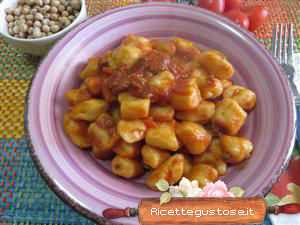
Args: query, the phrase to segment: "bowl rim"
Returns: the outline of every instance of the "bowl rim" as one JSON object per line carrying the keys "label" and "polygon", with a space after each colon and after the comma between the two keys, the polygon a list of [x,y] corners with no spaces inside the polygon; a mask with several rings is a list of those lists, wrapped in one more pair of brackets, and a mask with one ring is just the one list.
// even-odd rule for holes
{"label": "bowl rim", "polygon": [[[86,0],[80,0],[81,2],[81,7],[80,11],[78,15],[73,22],[63,29],[58,32],[51,35],[35,39],[33,38],[28,39],[15,37],[11,35],[7,32],[0,31],[0,35],[1,35],[6,38],[12,40],[25,43],[34,43],[43,42],[52,41],[60,37],[70,31],[77,25],[80,24],[81,18],[79,17],[83,16],[86,17],[82,19],[86,19],[87,17],[87,13]],[[6,28],[8,24],[4,16],[3,18],[0,18],[0,22],[2,23],[1,20],[5,21],[3,23]],[[5,9],[3,5],[0,4],[0,11],[2,8],[5,14]],[[11,1],[9,0],[3,0],[2,4],[6,1]]]}
{"label": "bowl rim", "polygon": [[[239,26],[230,20],[226,18],[206,10],[194,6],[188,5],[161,2],[159,3],[150,3],[141,3],[110,10],[102,14],[90,17],[70,32],[63,38],[57,42],[53,48],[48,53],[44,59],[42,60],[36,73],[37,74],[42,70],[41,68],[45,66],[45,62],[48,57],[53,57],[69,39],[81,31],[84,27],[88,26],[95,21],[107,16],[123,11],[147,6],[149,7],[162,6],[166,6],[179,7],[200,12],[200,13],[215,17],[215,19],[219,20],[231,26],[237,31],[241,33],[254,42],[257,43],[257,47],[271,58],[280,73],[285,74],[281,67],[274,58],[261,43],[259,43],[253,34]],[[100,224],[111,225],[119,225],[124,224],[119,222],[109,220],[100,215],[93,212],[86,208],[82,203],[78,202],[65,192],[60,187],[52,177],[45,171],[43,166],[35,151],[31,138],[32,136],[29,127],[29,110],[30,96],[32,88],[37,76],[33,77],[30,88],[28,89],[26,97],[27,103],[25,107],[24,119],[25,123],[25,135],[28,139],[31,147],[30,154],[37,169],[51,190],[65,203],[85,217]],[[265,195],[271,190],[273,184],[278,180],[280,176],[286,169],[291,158],[296,136],[296,108],[295,103],[290,86],[289,87],[287,79],[285,79],[290,97],[290,103],[292,107],[293,124],[291,129],[293,130],[290,138],[287,155],[285,160],[273,178],[268,186],[264,189],[262,194]]]}

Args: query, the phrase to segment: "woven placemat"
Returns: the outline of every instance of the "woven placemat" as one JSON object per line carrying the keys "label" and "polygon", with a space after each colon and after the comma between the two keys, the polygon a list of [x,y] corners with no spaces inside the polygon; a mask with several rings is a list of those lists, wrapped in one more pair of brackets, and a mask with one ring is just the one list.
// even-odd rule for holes
{"label": "woven placemat", "polygon": [[[39,63],[39,59],[21,53],[17,50],[7,45],[0,37],[0,150],[0,222],[4,221],[8,224],[93,224],[89,220],[85,219],[60,200],[47,186],[36,170],[29,153],[30,149],[29,142],[25,137],[24,132],[24,105],[26,104],[25,97],[29,87],[30,83]],[[247,0],[246,5],[259,4],[263,4],[269,7],[271,13],[270,22],[255,32],[259,40],[269,46],[270,43],[271,31],[273,24],[281,22],[292,22],[296,24],[297,36],[297,46],[300,47],[300,29],[298,29],[300,22],[300,0]],[[118,7],[139,2],[139,0],[87,0],[89,14],[92,15],[103,12],[114,7]],[[270,224],[267,219],[264,224]],[[178,0],[178,2],[184,2],[185,0]]]}

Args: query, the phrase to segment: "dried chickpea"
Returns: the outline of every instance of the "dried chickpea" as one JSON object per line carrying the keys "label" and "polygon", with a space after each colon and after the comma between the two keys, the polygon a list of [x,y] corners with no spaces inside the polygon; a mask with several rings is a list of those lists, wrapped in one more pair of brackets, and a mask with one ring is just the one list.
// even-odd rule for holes
{"label": "dried chickpea", "polygon": [[125,158],[118,155],[114,157],[112,161],[112,173],[118,176],[126,178],[134,178],[143,175],[144,171],[143,165],[138,161],[133,159]]}
{"label": "dried chickpea", "polygon": [[[62,11],[57,8],[61,8],[62,4],[60,1],[56,0],[51,1],[47,0],[19,0],[17,7],[14,9],[6,9],[5,11],[7,16],[6,19],[9,22],[18,23],[18,19],[25,19],[29,20],[21,26],[19,30],[17,28],[13,30],[10,28],[10,34],[15,37],[28,39],[31,38],[39,38],[47,36],[53,33],[47,32],[48,28],[43,27],[42,31],[37,28],[42,28],[41,24],[45,25],[44,20],[49,18],[54,22],[66,12],[64,7]],[[81,8],[81,2],[77,0],[77,4],[70,4],[70,24],[77,17],[79,12]],[[55,25],[50,27],[53,32],[57,32],[65,27],[69,24],[65,24],[62,26]],[[28,32],[26,31],[31,29],[35,28],[33,32]],[[24,25],[28,26],[26,30],[24,27]],[[72,0],[72,2],[76,0]]]}

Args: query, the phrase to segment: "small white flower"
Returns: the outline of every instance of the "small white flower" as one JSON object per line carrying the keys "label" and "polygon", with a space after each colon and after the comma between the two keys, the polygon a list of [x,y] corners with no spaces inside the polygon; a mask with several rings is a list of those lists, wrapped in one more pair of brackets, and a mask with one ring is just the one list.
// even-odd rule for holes
{"label": "small white flower", "polygon": [[189,195],[190,195],[191,192],[192,194],[193,188],[191,183],[192,182],[187,179],[187,178],[183,177],[179,183],[179,189],[185,197]]}
{"label": "small white flower", "polygon": [[172,197],[184,197],[179,189],[179,186],[170,186],[169,189],[169,193],[170,193]]}
{"label": "small white flower", "polygon": [[200,197],[202,192],[202,189],[200,188],[194,188],[192,192],[188,197]]}
{"label": "small white flower", "polygon": [[202,189],[200,187],[199,189],[198,181],[191,181],[184,177],[183,177],[179,183],[179,185],[177,186],[170,186],[169,191],[172,197],[198,197],[202,194],[199,193],[202,193]]}
{"label": "small white flower", "polygon": [[199,184],[197,180],[193,180],[191,183],[192,187],[195,188],[199,188]]}

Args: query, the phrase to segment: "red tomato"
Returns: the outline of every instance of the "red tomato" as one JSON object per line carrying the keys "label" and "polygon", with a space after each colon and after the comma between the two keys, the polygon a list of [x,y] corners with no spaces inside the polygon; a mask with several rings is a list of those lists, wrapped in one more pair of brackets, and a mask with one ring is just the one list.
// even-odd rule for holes
{"label": "red tomato", "polygon": [[265,22],[267,18],[269,13],[267,9],[265,7],[261,6],[253,6],[255,7],[246,8],[244,11],[246,14],[247,12],[250,22],[249,30],[252,31],[254,31],[255,30]]}
{"label": "red tomato", "polygon": [[201,6],[199,7],[204,8],[217,13],[222,13],[224,12],[225,4],[224,0],[198,0],[198,6]]}
{"label": "red tomato", "polygon": [[178,2],[175,0],[143,0],[143,2]]}
{"label": "red tomato", "polygon": [[272,193],[276,195],[281,198],[288,194],[289,194],[289,191],[287,189],[287,184],[292,183],[296,183],[294,184],[300,185],[300,175],[299,177],[300,171],[300,159],[298,159],[296,158],[291,160],[287,170],[281,175],[278,181],[272,188]]}
{"label": "red tomato", "polygon": [[235,9],[240,9],[241,4],[242,0],[226,0],[225,3],[225,12]]}
{"label": "red tomato", "polygon": [[248,29],[249,27],[249,19],[246,13],[243,12],[237,9],[232,9],[234,10],[231,10],[225,13],[224,16],[230,19],[234,22],[238,24],[242,27]]}

